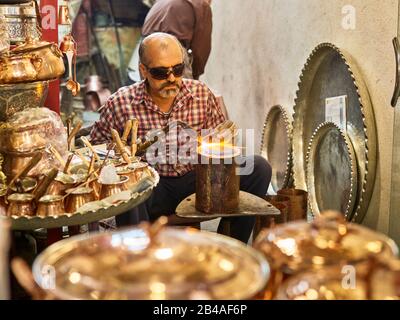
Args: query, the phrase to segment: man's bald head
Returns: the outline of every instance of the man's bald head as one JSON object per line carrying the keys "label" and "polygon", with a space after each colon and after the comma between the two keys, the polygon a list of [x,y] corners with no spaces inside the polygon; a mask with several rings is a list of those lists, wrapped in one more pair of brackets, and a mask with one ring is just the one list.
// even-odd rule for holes
{"label": "man's bald head", "polygon": [[183,51],[184,49],[179,41],[175,36],[166,33],[158,32],[152,34],[148,36],[143,39],[139,48],[139,52],[140,62],[146,65],[150,63],[151,57],[155,51],[161,52],[166,51],[169,49],[177,49],[181,51],[183,60]]}

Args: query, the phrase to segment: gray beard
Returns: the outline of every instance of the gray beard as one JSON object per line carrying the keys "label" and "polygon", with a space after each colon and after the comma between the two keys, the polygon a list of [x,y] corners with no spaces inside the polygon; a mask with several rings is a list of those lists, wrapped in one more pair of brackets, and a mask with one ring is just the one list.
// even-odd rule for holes
{"label": "gray beard", "polygon": [[166,98],[171,98],[175,97],[178,93],[179,92],[179,88],[174,88],[176,89],[162,89],[159,93],[161,97]]}

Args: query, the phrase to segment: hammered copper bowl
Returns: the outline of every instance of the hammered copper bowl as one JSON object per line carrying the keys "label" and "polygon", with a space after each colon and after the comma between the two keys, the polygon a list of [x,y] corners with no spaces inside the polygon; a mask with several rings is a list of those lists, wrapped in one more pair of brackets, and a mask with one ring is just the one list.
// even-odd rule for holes
{"label": "hammered copper bowl", "polygon": [[9,196],[8,196],[7,200],[9,204],[7,212],[7,216],[11,217],[12,216],[34,216],[35,214],[33,200],[34,199],[33,195],[29,194],[18,194],[16,193]]}
{"label": "hammered copper bowl", "polygon": [[43,217],[52,216],[57,216],[65,214],[65,210],[63,200],[64,202],[64,198],[63,196],[55,195],[46,195],[39,199],[38,204],[37,212],[37,216]]}
{"label": "hammered copper bowl", "polygon": [[48,81],[40,81],[36,82],[29,83],[9,84],[0,84],[0,121],[6,121],[10,117],[17,112],[22,111],[29,108],[39,108],[44,106],[44,103],[47,97],[49,84]]}
{"label": "hammered copper bowl", "polygon": [[127,190],[128,190],[127,186],[128,180],[129,182],[129,177],[125,176],[120,176],[120,181],[119,181],[115,183],[104,183],[100,181],[101,186],[100,199],[103,199]]}

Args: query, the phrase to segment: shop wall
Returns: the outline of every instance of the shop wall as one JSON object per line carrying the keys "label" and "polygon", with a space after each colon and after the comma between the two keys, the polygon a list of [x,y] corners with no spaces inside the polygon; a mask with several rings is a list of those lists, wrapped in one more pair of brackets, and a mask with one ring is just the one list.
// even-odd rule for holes
{"label": "shop wall", "polygon": [[[390,99],[393,91],[395,64],[391,40],[397,35],[398,7],[398,0],[349,0],[213,0],[214,29],[212,53],[203,80],[223,95],[231,119],[235,121],[243,128],[254,128],[256,133],[256,150],[259,150],[263,122],[268,111],[273,105],[281,104],[292,114],[298,79],[305,61],[314,47],[323,42],[330,42],[351,54],[358,64],[367,84],[374,107],[377,126],[379,160],[373,196],[364,224],[386,233],[388,232],[393,124],[393,111],[390,105]],[[342,21],[345,16],[342,12],[343,7],[350,4],[355,8],[356,28],[347,30],[342,25]]]}

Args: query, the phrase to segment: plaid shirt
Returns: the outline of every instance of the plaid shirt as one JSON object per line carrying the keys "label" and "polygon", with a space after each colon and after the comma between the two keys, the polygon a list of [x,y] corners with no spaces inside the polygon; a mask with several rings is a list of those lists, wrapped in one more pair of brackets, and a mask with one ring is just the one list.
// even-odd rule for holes
{"label": "plaid shirt", "polygon": [[[226,120],[218,105],[215,97],[205,84],[199,81],[188,79],[183,79],[181,88],[169,112],[167,113],[162,112],[149,95],[146,89],[146,85],[144,81],[139,82],[133,85],[121,88],[108,99],[101,112],[100,120],[96,122],[91,132],[91,140],[93,144],[97,144],[106,143],[112,141],[111,129],[114,128],[122,135],[126,121],[135,118],[139,120],[138,137],[143,141],[147,132],[152,130],[163,128],[177,120],[183,121],[197,131],[197,134],[201,135],[201,130],[211,129]],[[173,148],[177,150],[179,155],[179,150],[185,142],[177,140],[176,134],[167,136],[166,140],[160,140],[156,143],[160,146],[164,144],[166,152],[158,151],[157,158],[164,159],[155,165],[155,167],[161,176],[165,176],[174,177],[181,176],[193,169],[193,164],[182,163],[171,161],[170,152]],[[179,135],[179,128],[176,133]]]}

